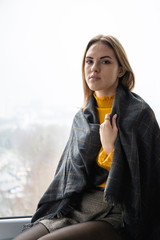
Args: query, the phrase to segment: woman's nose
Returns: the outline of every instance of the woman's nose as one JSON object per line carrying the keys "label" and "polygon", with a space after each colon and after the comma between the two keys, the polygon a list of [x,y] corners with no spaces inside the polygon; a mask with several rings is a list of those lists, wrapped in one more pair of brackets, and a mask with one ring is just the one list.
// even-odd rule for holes
{"label": "woman's nose", "polygon": [[100,70],[98,63],[95,62],[92,66],[92,71],[95,72],[99,72]]}

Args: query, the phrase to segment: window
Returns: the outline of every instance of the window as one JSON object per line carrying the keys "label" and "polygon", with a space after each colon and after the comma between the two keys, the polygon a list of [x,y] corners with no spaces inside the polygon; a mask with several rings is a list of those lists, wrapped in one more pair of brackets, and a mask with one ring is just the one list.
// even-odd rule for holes
{"label": "window", "polygon": [[[57,163],[63,150],[68,135],[69,125],[66,124],[60,125],[58,120],[53,124],[51,119],[55,119],[54,114],[43,116],[43,111],[40,116],[41,122],[29,122],[23,126],[24,120],[21,121],[14,115],[8,119],[1,118],[0,135],[0,143],[1,147],[0,154],[0,176],[1,174],[0,183],[0,217],[31,215],[35,210],[38,200],[46,189],[53,178]],[[26,117],[27,112],[25,109],[25,113],[18,114],[19,117]]]}

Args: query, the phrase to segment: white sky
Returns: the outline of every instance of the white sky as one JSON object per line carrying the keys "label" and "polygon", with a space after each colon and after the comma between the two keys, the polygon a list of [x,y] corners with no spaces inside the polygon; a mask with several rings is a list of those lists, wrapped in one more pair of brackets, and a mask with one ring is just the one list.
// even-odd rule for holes
{"label": "white sky", "polygon": [[106,35],[109,34],[118,38],[126,50],[128,57],[136,77],[136,86],[134,91],[143,97],[151,106],[155,112],[158,119],[160,119],[159,95],[160,87],[160,73],[159,75],[160,63],[160,4],[160,0],[57,0],[0,0],[0,105],[0,116],[4,116],[7,108],[12,108],[13,105],[27,105],[32,102],[41,103],[46,106],[51,105],[62,106],[66,108],[69,106],[74,108],[81,106],[83,102],[83,98],[81,78],[81,63],[84,50],[89,40],[96,35],[101,33]]}

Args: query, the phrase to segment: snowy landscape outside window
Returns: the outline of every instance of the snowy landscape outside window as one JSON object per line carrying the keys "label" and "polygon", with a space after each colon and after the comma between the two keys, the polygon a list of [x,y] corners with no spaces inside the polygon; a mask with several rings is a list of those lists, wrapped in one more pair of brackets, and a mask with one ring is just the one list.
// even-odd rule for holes
{"label": "snowy landscape outside window", "polygon": [[63,112],[66,117],[66,122],[61,123],[62,116],[57,113],[53,114],[52,109],[45,114],[40,107],[38,111],[37,105],[34,110],[33,105],[27,108],[17,109],[13,109],[16,115],[11,115],[9,118],[5,117],[0,117],[0,193],[0,217],[2,217],[32,215],[40,198],[50,183],[53,178],[56,167],[61,155],[69,134],[69,123],[67,126],[67,113]]}

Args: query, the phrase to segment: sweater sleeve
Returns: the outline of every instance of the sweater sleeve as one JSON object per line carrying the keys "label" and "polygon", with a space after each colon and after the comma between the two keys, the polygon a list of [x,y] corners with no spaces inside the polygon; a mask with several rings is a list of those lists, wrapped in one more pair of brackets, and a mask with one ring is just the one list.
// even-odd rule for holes
{"label": "sweater sleeve", "polygon": [[112,162],[114,153],[114,149],[108,156],[102,148],[98,155],[97,160],[98,165],[103,168],[109,171],[111,167]]}

